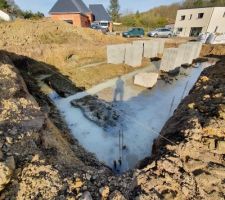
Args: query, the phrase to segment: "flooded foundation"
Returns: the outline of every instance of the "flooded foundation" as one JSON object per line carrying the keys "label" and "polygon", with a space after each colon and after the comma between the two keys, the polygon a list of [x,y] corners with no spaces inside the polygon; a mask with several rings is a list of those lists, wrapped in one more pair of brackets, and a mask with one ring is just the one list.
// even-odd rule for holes
{"label": "flooded foundation", "polygon": [[95,154],[98,159],[119,173],[124,172],[135,167],[139,161],[150,155],[154,139],[160,136],[159,134],[166,121],[172,116],[174,111],[184,97],[188,95],[189,92],[197,80],[203,69],[213,64],[206,62],[197,64],[193,67],[185,69],[182,67],[179,75],[170,79],[170,82],[160,79],[152,89],[147,89],[133,85],[133,78],[131,77],[123,81],[123,90],[118,92],[116,84],[118,83],[115,80],[115,86],[104,88],[96,93],[99,99],[111,105],[113,109],[119,113],[120,117],[115,126],[105,128],[99,125],[94,121],[87,117],[88,114],[78,107],[71,106],[72,97],[64,98],[59,97],[55,92],[50,93],[49,95],[61,113],[70,129],[72,134],[86,150]]}

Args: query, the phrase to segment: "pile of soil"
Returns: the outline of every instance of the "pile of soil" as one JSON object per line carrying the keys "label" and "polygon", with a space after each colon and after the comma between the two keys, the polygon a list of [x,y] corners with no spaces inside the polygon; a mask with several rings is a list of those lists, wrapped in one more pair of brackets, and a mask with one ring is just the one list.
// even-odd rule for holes
{"label": "pile of soil", "polygon": [[223,199],[225,194],[225,187],[224,183],[225,177],[225,162],[224,158],[225,152],[225,73],[225,58],[214,66],[210,67],[203,72],[194,87],[189,94],[178,107],[173,116],[165,125],[161,132],[161,136],[155,141],[151,158],[144,165],[141,170],[137,171],[137,176],[136,178],[137,184],[134,190],[139,199]]}
{"label": "pile of soil", "polygon": [[[118,177],[114,176],[111,170],[103,164],[98,161],[95,156],[87,152],[79,145],[77,141],[70,136],[69,131],[61,122],[60,131],[53,123],[49,116],[58,113],[52,108],[44,109],[44,112],[34,99],[29,93],[25,84],[20,74],[14,66],[9,57],[1,52],[0,57],[0,83],[1,87],[0,92],[0,199],[90,199],[104,199],[110,195],[111,200],[118,197],[125,198],[118,190],[124,191],[123,193],[128,196],[131,180],[130,176]],[[34,83],[32,77],[26,76],[26,82],[32,91],[36,90],[36,96],[42,97],[41,100],[48,98],[38,92],[37,86],[31,87]]]}

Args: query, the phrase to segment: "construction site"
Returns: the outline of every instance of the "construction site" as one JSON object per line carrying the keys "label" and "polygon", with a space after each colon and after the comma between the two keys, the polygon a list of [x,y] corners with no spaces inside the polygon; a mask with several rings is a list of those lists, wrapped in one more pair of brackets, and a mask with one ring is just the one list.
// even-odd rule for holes
{"label": "construction site", "polygon": [[34,20],[18,19],[12,22],[4,22],[0,23],[0,156],[0,199],[77,199],[81,200],[102,199],[118,200],[183,199],[224,199],[225,195],[225,94],[225,44],[204,44],[189,38],[126,38],[116,35],[106,35],[88,28],[74,27],[67,23],[50,19]]}

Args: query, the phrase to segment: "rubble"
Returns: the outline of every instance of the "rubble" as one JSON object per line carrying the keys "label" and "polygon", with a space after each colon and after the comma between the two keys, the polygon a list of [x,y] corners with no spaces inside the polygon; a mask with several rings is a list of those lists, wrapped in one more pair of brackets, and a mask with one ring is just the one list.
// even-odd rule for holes
{"label": "rubble", "polygon": [[120,114],[117,110],[113,108],[113,105],[109,103],[94,96],[86,96],[86,97],[76,100],[71,101],[71,105],[77,107],[81,108],[81,109],[86,117],[92,121],[93,121],[99,125],[107,129],[109,127],[117,126],[119,120]]}

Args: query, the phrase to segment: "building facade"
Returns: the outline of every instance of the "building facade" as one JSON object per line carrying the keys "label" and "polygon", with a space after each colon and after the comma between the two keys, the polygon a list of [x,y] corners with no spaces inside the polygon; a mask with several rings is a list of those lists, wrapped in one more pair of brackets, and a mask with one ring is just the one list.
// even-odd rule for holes
{"label": "building facade", "polygon": [[51,18],[55,20],[61,20],[69,23],[75,25],[73,26],[86,27],[90,27],[91,23],[95,21],[95,20],[102,21],[108,21],[110,26],[111,19],[107,12],[103,6],[102,4],[93,4],[88,8],[84,3],[82,0],[58,0],[49,12]]}
{"label": "building facade", "polygon": [[192,37],[197,36],[201,33],[207,33],[205,32],[214,33],[225,33],[225,7],[209,7],[207,8],[186,9],[184,9],[178,10],[176,18],[175,27],[175,32],[179,33],[179,36],[184,37]]}

